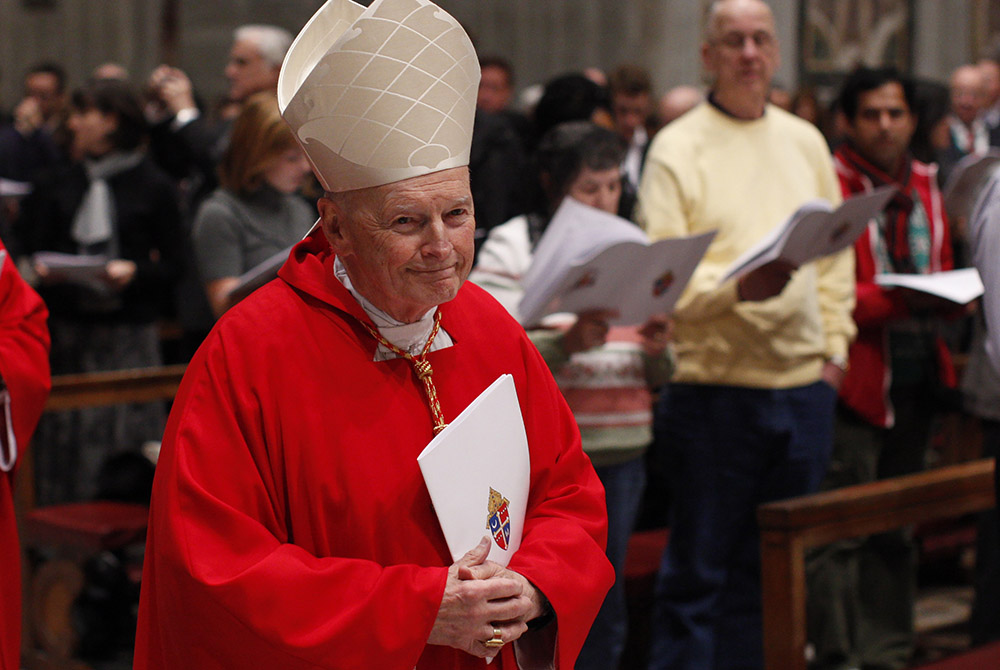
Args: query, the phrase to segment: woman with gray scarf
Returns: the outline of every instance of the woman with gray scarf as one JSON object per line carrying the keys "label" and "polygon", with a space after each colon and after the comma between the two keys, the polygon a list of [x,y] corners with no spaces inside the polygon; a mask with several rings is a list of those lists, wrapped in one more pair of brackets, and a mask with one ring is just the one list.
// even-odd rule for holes
{"label": "woman with gray scarf", "polygon": [[[179,200],[172,182],[145,154],[146,127],[138,97],[122,81],[98,80],[74,92],[68,126],[73,136],[74,163],[41,176],[24,205],[16,230],[27,253],[50,252],[90,257],[91,273],[73,273],[35,258],[32,267],[38,277],[38,288],[50,310],[53,374],[141,367],[162,364],[157,324],[182,260]],[[160,406],[129,406],[60,414],[40,427],[37,450],[38,496],[43,504],[91,497],[95,492],[98,471],[103,460],[114,452],[138,450],[144,441],[160,439],[164,412]]]}

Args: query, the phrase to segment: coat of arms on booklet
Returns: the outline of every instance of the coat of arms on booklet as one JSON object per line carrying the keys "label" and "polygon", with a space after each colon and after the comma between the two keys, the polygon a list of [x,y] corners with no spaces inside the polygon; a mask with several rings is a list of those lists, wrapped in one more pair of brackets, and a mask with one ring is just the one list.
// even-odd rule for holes
{"label": "coat of arms on booklet", "polygon": [[443,430],[433,438],[417,459],[453,560],[457,560],[480,542],[485,534],[491,537],[491,547],[488,559],[505,566],[521,543],[530,479],[530,461],[527,440],[512,375],[506,374],[501,376],[475,399]]}

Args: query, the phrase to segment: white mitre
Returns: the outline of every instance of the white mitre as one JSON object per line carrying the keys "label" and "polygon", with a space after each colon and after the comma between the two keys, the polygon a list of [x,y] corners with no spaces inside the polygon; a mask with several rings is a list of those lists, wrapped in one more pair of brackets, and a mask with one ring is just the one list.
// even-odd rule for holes
{"label": "white mitre", "polygon": [[459,22],[428,0],[375,0],[368,9],[349,0],[328,0],[301,30],[285,57],[278,84],[278,106],[305,152],[325,190],[337,192],[382,185],[446,169],[468,165],[480,70],[474,47]]}

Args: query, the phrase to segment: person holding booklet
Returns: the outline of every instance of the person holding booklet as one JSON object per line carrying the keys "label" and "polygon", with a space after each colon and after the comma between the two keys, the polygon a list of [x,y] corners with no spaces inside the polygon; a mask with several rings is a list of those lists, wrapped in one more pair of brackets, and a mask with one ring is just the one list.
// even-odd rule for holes
{"label": "person holding booklet", "polygon": [[[607,524],[600,481],[580,446],[579,430],[543,360],[520,326],[480,288],[464,282],[472,265],[475,221],[467,168],[479,72],[475,50],[459,23],[429,0],[376,0],[367,9],[349,0],[329,0],[303,29],[287,55],[279,83],[279,108],[306,152],[325,193],[318,204],[322,225],[294,247],[278,277],[224,313],[193,359],[173,405],[156,470],[135,650],[135,668],[386,668],[435,670],[552,668],[570,670],[614,575],[604,553]],[[484,490],[480,499],[483,540],[454,561],[416,459],[448,425],[502,376],[511,375],[527,441],[530,469],[523,522],[511,514],[504,522],[523,523],[519,546],[505,567],[485,559],[498,538],[489,524],[507,509],[509,490]],[[475,464],[484,472],[507,476],[503,457]]]}
{"label": "person holding booklet", "polygon": [[759,538],[754,511],[760,503],[815,492],[824,473],[831,447],[835,391],[855,328],[853,321],[853,261],[850,248],[796,268],[777,260],[737,279],[719,282],[731,264],[809,199],[824,198],[835,208],[842,201],[826,143],[816,127],[768,103],[771,80],[779,62],[779,48],[771,9],[759,0],[718,0],[710,5],[701,53],[704,69],[714,78],[707,100],[659,132],[651,144],[638,195],[638,219],[653,240],[683,237],[715,230],[716,235],[673,312],[676,375],[660,396],[658,435],[670,446],[664,462],[671,478],[670,539],[660,567],[654,601],[650,670],[763,667]]}
{"label": "person holding booklet", "polygon": [[[913,84],[893,68],[856,68],[845,81],[838,100],[846,118],[847,141],[833,154],[844,197],[894,184],[899,192],[883,213],[874,218],[855,244],[858,339],[850,347],[849,366],[838,396],[833,457],[821,488],[827,490],[923,470],[942,386],[955,386],[955,373],[939,330],[944,317],[961,309],[953,302],[915,290],[880,286],[876,278],[883,273],[924,274],[952,270],[951,237],[934,166],[913,159],[908,148],[916,126]],[[914,647],[913,613],[916,585],[916,547],[908,531],[900,529],[864,539],[840,541],[814,551],[809,559],[809,631],[816,648],[816,667],[823,670],[847,667],[901,668],[907,666]]]}
{"label": "person holding booklet", "polygon": [[260,92],[250,98],[234,122],[230,141],[219,165],[220,186],[199,207],[193,230],[193,237],[199,273],[214,314],[218,317],[233,304],[230,294],[239,284],[239,277],[275,254],[301,240],[315,219],[310,207],[298,193],[310,172],[310,166],[291,132],[280,116],[276,96],[271,92]]}
{"label": "person holding booklet", "polygon": [[[646,478],[644,454],[652,439],[652,389],[667,383],[673,365],[667,345],[669,331],[666,316],[656,317],[641,327],[609,327],[607,311],[597,310],[581,313],[559,327],[532,328],[527,335],[538,348],[557,381],[580,427],[583,446],[605,488],[609,522],[607,555],[615,568],[616,580],[603,605],[576,665],[576,670],[618,668],[627,635],[627,616],[624,586],[624,564],[628,541],[635,521]],[[551,216],[566,196],[612,214],[617,213],[622,186],[620,167],[624,153],[623,141],[613,132],[586,121],[559,123],[540,140],[536,158],[539,179],[546,196],[541,211],[518,217],[492,230],[481,250],[470,280],[485,288],[516,317],[523,290],[519,281],[531,265],[533,252]]]}
{"label": "person holding booklet", "polygon": [[[159,322],[183,264],[181,215],[177,190],[170,177],[156,166],[145,151],[147,127],[138,95],[124,81],[95,80],[73,92],[68,127],[72,134],[73,153],[81,159],[41,175],[33,191],[23,202],[22,213],[14,229],[26,254],[38,254],[31,266],[37,276],[37,287],[50,312],[52,374],[69,374],[162,365]],[[40,505],[88,499],[97,493],[97,477],[103,462],[117,452],[138,452],[143,444],[161,437],[165,416],[163,404],[153,403],[87,408],[43,416],[35,444],[36,491]],[[38,260],[42,252],[54,252],[69,262],[62,266]],[[72,272],[74,261],[85,260],[83,273]]]}

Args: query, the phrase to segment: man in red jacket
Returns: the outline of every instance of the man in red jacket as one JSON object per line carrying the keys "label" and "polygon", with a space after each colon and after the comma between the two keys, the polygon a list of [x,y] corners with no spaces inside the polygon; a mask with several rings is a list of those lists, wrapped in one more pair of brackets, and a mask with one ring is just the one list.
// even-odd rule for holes
{"label": "man in red jacket", "polygon": [[[271,668],[289,669],[468,670],[531,668],[570,670],[614,576],[604,553],[607,523],[602,486],[583,451],[576,423],[538,351],[502,306],[465,280],[472,264],[475,222],[468,167],[479,70],[472,43],[456,21],[427,0],[377,0],[367,9],[348,0],[332,0],[322,7],[289,50],[279,83],[279,107],[304,148],[326,193],[319,203],[321,226],[295,247],[276,278],[225,313],[191,362],[171,411],[154,483],[135,652],[135,670]],[[453,561],[416,459],[425,445],[503,373],[513,376],[528,442],[530,470],[521,544],[505,567],[487,560],[488,540]],[[484,473],[504,463],[482,462]]]}
{"label": "man in red jacket", "polygon": [[[845,198],[887,184],[898,186],[898,194],[855,243],[857,290],[855,314],[859,335],[850,348],[847,372],[839,393],[833,455],[822,489],[830,489],[923,470],[935,409],[933,389],[954,384],[954,372],[938,331],[941,317],[955,304],[906,289],[880,287],[874,280],[879,273],[929,273],[952,269],[951,239],[936,181],[936,166],[915,161],[907,150],[916,125],[912,85],[894,70],[861,68],[849,75],[839,98],[847,123],[847,141],[834,152],[835,164]],[[817,653],[816,667],[825,670],[860,667],[890,670],[906,666],[913,647],[913,605],[915,586],[915,548],[907,532],[897,531],[858,540],[841,541],[817,551],[809,560],[809,628]]]}
{"label": "man in red jacket", "polygon": [[18,274],[4,247],[0,242],[0,567],[0,670],[17,670],[20,666],[21,590],[19,556],[12,490],[13,480],[19,453],[23,454],[40,416],[50,387],[49,355],[49,335],[46,323],[48,312],[43,302]]}

